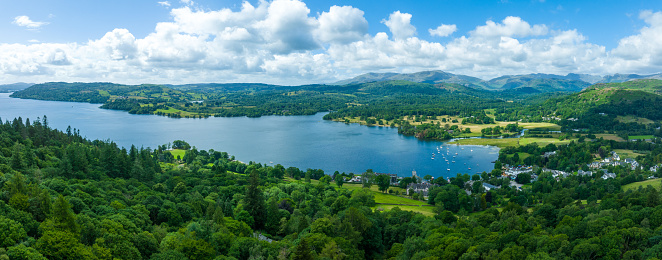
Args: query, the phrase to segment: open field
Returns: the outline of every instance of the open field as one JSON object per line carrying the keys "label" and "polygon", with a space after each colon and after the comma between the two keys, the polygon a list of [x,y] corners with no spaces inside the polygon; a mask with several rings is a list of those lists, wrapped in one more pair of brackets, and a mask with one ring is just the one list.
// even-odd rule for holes
{"label": "open field", "polygon": [[527,144],[536,143],[540,146],[545,146],[549,144],[565,144],[570,143],[570,141],[575,139],[561,141],[555,138],[532,138],[527,137],[523,138],[514,138],[492,139],[481,138],[477,139],[460,139],[449,143],[449,144],[472,145],[489,145],[496,146],[502,148],[510,146],[527,145]]}
{"label": "open field", "polygon": [[631,140],[641,140],[648,139],[652,139],[655,137],[652,135],[638,135],[636,136],[628,136],[628,139]]}
{"label": "open field", "polygon": [[605,140],[611,140],[619,142],[621,142],[625,141],[624,139],[616,135],[612,134],[595,134],[596,138],[601,138],[601,137]]}
{"label": "open field", "polygon": [[[545,122],[537,123],[502,122],[498,122],[495,124],[469,124],[463,125],[462,122],[464,118],[452,116],[438,116],[433,119],[427,119],[420,122],[415,122],[414,118],[404,117],[400,119],[407,121],[412,125],[431,124],[436,124],[438,121],[441,126],[448,124],[450,126],[456,125],[461,129],[469,128],[473,134],[468,136],[480,136],[481,130],[486,128],[498,126],[504,127],[510,124],[518,123],[522,127],[526,129],[544,130],[553,131],[558,131],[562,128],[559,125]],[[350,123],[358,123],[366,126],[366,121],[360,120],[360,117],[347,117],[345,118],[336,120],[341,122],[346,120]],[[384,125],[376,124],[374,126],[390,126],[394,120],[387,121],[382,119]],[[446,118],[446,122],[442,122],[442,118]],[[457,120],[457,123],[453,123],[452,120]]]}
{"label": "open field", "polygon": [[648,180],[644,181],[631,183],[623,186],[621,187],[623,191],[626,191],[632,189],[637,189],[640,187],[646,187],[649,185],[658,190],[659,190],[662,185],[662,180],[658,179],[651,179],[653,180]]}
{"label": "open field", "polygon": [[182,158],[183,158],[185,154],[186,150],[176,149],[172,149],[174,150],[170,150],[170,152],[173,156],[176,159],[179,155],[181,159]]}
{"label": "open field", "polygon": [[645,155],[646,154],[638,153],[637,153],[632,150],[618,149],[614,149],[614,150],[622,159],[629,158],[636,158],[636,157],[641,155]]}
{"label": "open field", "polygon": [[402,210],[415,212],[420,213],[426,216],[433,216],[437,213],[434,213],[434,207],[430,206],[411,206],[389,205],[379,205],[379,204],[372,209],[376,210],[383,209],[383,210],[388,211],[396,207],[398,207]]}
{"label": "open field", "polygon": [[650,124],[655,123],[654,121],[644,118],[632,116],[617,116],[616,120],[623,123],[633,123],[646,124]]}

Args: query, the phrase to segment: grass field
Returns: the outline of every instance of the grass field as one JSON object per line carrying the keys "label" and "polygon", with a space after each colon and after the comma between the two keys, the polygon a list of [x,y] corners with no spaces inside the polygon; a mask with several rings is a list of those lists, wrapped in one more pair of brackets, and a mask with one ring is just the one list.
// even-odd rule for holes
{"label": "grass field", "polygon": [[186,150],[176,149],[172,149],[174,150],[170,150],[170,152],[173,156],[176,159],[179,155],[181,159],[182,158],[183,158],[185,154]]}
{"label": "grass field", "polygon": [[619,142],[621,142],[625,141],[624,139],[614,134],[595,134],[596,138],[601,138],[601,137],[605,140],[611,140]]}
{"label": "grass field", "polygon": [[635,139],[638,140],[651,139],[655,137],[652,135],[638,135],[636,136],[628,136],[628,139],[631,140]]}
{"label": "grass field", "polygon": [[178,114],[183,117],[188,117],[200,115],[199,113],[189,112],[176,109],[169,107],[167,108],[169,109],[159,109],[154,112],[155,113],[162,112],[160,113],[167,114]]}
{"label": "grass field", "polygon": [[640,187],[646,187],[650,185],[656,189],[659,190],[662,185],[662,180],[658,179],[651,179],[653,180],[649,180],[638,182],[632,183],[622,186],[622,190],[625,191],[632,189],[637,189]]}
{"label": "grass field", "polygon": [[551,143],[556,144],[565,144],[569,143],[573,139],[560,141],[555,138],[532,138],[527,137],[523,138],[514,138],[492,139],[460,139],[449,143],[449,144],[472,145],[489,145],[496,146],[502,148],[510,146],[527,145],[527,144],[536,143],[540,146],[545,146]]}
{"label": "grass field", "polygon": [[[469,136],[480,136],[481,130],[490,127],[500,126],[504,127],[509,124],[513,124],[518,122],[498,122],[495,124],[467,124],[465,125],[461,124],[464,118],[451,116],[437,116],[436,118],[423,120],[422,122],[416,122],[407,117],[403,117],[402,120],[406,120],[412,125],[419,125],[427,123],[431,123],[435,124],[438,122],[443,126],[447,124],[450,126],[457,125],[462,129],[469,128],[473,135],[466,135]],[[519,123],[519,125],[526,129],[544,130],[553,131],[560,131],[561,126],[551,123],[541,122],[543,123]],[[348,117],[336,120],[337,121],[343,121],[347,120],[350,123],[357,123],[366,125],[366,122],[359,119],[359,117]],[[384,125],[375,124],[378,126],[390,126],[393,120],[389,121],[383,120]],[[442,118],[447,119],[447,122],[442,122]],[[452,120],[457,120],[457,123],[452,123]],[[491,112],[489,109],[487,112]]]}
{"label": "grass field", "polygon": [[617,120],[622,123],[634,123],[647,124],[651,124],[655,123],[654,121],[644,118],[632,116],[617,116],[616,120]]}
{"label": "grass field", "polygon": [[437,213],[434,213],[434,207],[430,206],[410,206],[388,205],[378,205],[373,208],[375,210],[379,210],[381,209],[385,211],[388,211],[396,207],[398,207],[402,210],[417,212],[422,214],[426,216],[433,216]]}
{"label": "grass field", "polygon": [[618,149],[614,149],[614,150],[622,159],[629,158],[635,158],[638,156],[643,155],[645,155],[641,153],[637,153],[632,150]]}

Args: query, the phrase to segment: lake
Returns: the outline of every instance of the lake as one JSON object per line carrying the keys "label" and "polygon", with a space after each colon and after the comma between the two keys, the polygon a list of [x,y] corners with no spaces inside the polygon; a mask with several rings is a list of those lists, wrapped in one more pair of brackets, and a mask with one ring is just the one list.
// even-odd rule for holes
{"label": "lake", "polygon": [[123,111],[100,109],[98,104],[33,100],[10,98],[8,93],[0,93],[0,117],[4,121],[18,117],[34,119],[46,115],[50,126],[62,130],[69,126],[80,130],[80,134],[90,139],[111,140],[127,148],[133,145],[152,148],[178,140],[184,140],[198,149],[224,151],[245,162],[253,161],[271,165],[280,164],[286,167],[294,166],[304,170],[308,168],[322,169],[329,175],[335,171],[361,173],[371,168],[376,172],[393,173],[403,176],[411,176],[414,169],[420,177],[429,174],[436,177],[447,177],[462,173],[472,174],[493,169],[492,161],[497,159],[499,149],[495,147],[447,145],[436,141],[420,141],[415,138],[399,135],[396,128],[372,127],[321,120],[324,113],[308,116],[265,116],[258,118],[237,117],[233,118],[179,119],[150,115],[132,115]]}

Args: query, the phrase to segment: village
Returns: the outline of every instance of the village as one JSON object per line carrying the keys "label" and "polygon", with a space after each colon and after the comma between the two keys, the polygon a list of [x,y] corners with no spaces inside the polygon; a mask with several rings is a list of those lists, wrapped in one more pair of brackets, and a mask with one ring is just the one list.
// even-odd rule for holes
{"label": "village", "polygon": [[[622,159],[615,151],[612,151],[609,157],[586,164],[587,170],[580,169],[575,172],[569,172],[545,168],[540,169],[539,167],[527,165],[505,165],[500,169],[501,174],[497,179],[509,179],[508,186],[513,187],[520,192],[527,183],[518,183],[516,180],[518,175],[525,174],[529,175],[530,179],[529,183],[533,183],[537,181],[539,177],[538,173],[542,174],[547,173],[557,180],[573,175],[584,176],[591,176],[600,173],[603,180],[612,179],[617,177],[616,173],[611,172],[606,168],[611,167],[627,167],[632,170],[640,169],[645,170],[635,159],[629,158]],[[414,193],[418,193],[423,198],[427,197],[428,193],[433,187],[438,186],[435,182],[433,177],[430,179],[424,179],[417,175],[416,171],[412,171],[412,176],[416,181],[406,185],[406,195],[410,196]],[[382,173],[374,173],[375,176],[386,175],[390,177],[390,186],[398,186],[404,178],[396,174]],[[497,186],[486,182],[482,182],[482,187],[484,191],[488,191],[501,188],[501,186]],[[465,191],[469,196],[472,192],[471,189],[475,180],[470,180],[465,183]],[[350,183],[362,183],[362,175],[356,175],[346,181]],[[655,173],[660,169],[661,165],[655,165],[647,169],[651,172]],[[542,156],[548,158],[556,155],[556,151],[544,153]],[[448,178],[444,181],[451,183],[451,179]],[[647,179],[654,179],[657,177],[651,176]]]}

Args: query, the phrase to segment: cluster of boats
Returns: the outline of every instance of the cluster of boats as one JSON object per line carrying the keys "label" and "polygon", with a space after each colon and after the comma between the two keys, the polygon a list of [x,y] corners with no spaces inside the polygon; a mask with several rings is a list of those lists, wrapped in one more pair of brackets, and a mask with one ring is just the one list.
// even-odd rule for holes
{"label": "cluster of boats", "polygon": [[[445,153],[446,154],[442,153],[443,148],[441,146],[437,146],[439,147],[436,147],[437,151],[436,154],[433,151],[431,159],[434,160],[435,160],[436,155],[437,154],[440,154],[447,164],[450,165],[451,163],[455,163],[455,160],[452,158],[454,158],[458,155],[457,151],[454,155],[453,154],[450,162],[446,155],[451,155],[450,149],[447,145]],[[447,171],[449,171],[452,169],[448,168],[447,167]],[[468,170],[471,170],[471,167],[468,167]],[[464,150],[464,148],[460,148],[463,150]],[[473,152],[473,150],[470,151]],[[465,163],[464,163],[465,165],[467,164]]]}

